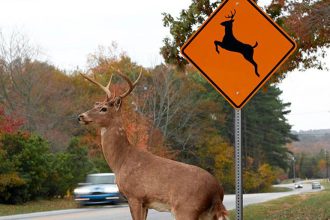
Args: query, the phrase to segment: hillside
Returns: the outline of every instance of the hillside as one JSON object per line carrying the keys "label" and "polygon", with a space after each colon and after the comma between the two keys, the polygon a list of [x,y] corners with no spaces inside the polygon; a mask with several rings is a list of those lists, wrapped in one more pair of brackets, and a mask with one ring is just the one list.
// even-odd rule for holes
{"label": "hillside", "polygon": [[294,142],[288,145],[288,148],[295,153],[303,152],[310,153],[319,153],[321,149],[326,149],[330,152],[330,129],[324,129],[320,130],[297,131],[292,132],[297,135],[300,141]]}

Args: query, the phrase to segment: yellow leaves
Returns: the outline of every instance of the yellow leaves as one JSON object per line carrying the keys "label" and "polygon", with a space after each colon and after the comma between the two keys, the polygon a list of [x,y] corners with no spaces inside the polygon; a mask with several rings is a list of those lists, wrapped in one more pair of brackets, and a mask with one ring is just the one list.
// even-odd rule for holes
{"label": "yellow leaves", "polygon": [[260,186],[262,182],[262,181],[259,176],[255,171],[251,170],[244,170],[243,177],[243,187],[245,192],[252,192],[258,190]]}
{"label": "yellow leaves", "polygon": [[253,169],[244,170],[243,176],[244,180],[243,182],[244,184],[244,190],[247,192],[252,192],[257,191],[264,190],[271,186],[271,185],[274,181],[278,172],[275,172],[273,167],[272,167],[268,164],[265,163],[260,166],[257,171],[251,170]]}
{"label": "yellow leaves", "polygon": [[203,146],[200,150],[202,157],[211,157],[214,162],[213,166],[209,166],[213,169],[213,172],[216,177],[222,184],[226,190],[226,191],[230,191],[233,185],[234,181],[234,173],[235,175],[234,168],[234,150],[232,146],[221,138],[217,133],[212,132],[205,136]]}
{"label": "yellow leaves", "polygon": [[325,159],[320,159],[318,163],[318,166],[320,170],[325,170],[327,166],[327,163]]}
{"label": "yellow leaves", "polygon": [[273,175],[273,171],[271,166],[268,164],[263,164],[259,167],[258,171],[261,177],[264,178],[271,177]]}
{"label": "yellow leaves", "polygon": [[276,178],[276,173],[275,173],[273,168],[268,164],[264,164],[259,167],[258,172],[262,180],[264,185],[268,187],[269,186],[273,183]]}
{"label": "yellow leaves", "polygon": [[0,174],[0,192],[4,192],[5,191],[7,187],[15,187],[23,185],[26,183],[23,179],[19,177],[17,173],[13,172],[14,173]]}

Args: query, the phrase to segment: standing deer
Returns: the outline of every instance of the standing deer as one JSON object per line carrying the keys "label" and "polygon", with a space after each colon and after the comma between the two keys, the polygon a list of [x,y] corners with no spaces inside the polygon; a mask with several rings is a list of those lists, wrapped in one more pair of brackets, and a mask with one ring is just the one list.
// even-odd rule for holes
{"label": "standing deer", "polygon": [[255,73],[258,77],[260,76],[258,72],[258,66],[256,62],[253,59],[254,48],[258,46],[258,42],[253,46],[246,44],[243,43],[236,39],[234,35],[233,36],[233,32],[232,28],[233,28],[234,17],[236,13],[235,9],[233,14],[232,11],[230,16],[225,16],[226,18],[230,18],[230,20],[222,22],[221,25],[225,27],[225,34],[223,38],[222,42],[218,41],[214,41],[216,52],[219,53],[219,51],[218,46],[229,51],[237,52],[242,54],[244,58],[248,61],[253,65],[255,69]]}
{"label": "standing deer", "polygon": [[123,126],[121,115],[121,110],[122,100],[130,94],[136,85],[141,76],[142,70],[134,83],[125,75],[118,71],[118,75],[126,81],[129,87],[127,91],[120,95],[113,95],[110,91],[111,78],[106,87],[88,76],[82,74],[82,76],[99,87],[106,93],[106,97],[105,101],[95,104],[94,108],[80,115],[78,119],[81,124],[85,124],[94,123],[101,127],[101,140],[102,150],[108,164],[116,175],[116,182],[121,193],[127,198],[131,214],[133,220],[146,220],[149,207],[161,211],[170,211],[175,216],[176,220],[218,220],[226,218],[227,212],[223,204],[224,191],[215,178],[210,174],[204,170],[195,166],[185,164],[156,156],[144,150],[139,149],[131,145],[128,140],[126,132]]}

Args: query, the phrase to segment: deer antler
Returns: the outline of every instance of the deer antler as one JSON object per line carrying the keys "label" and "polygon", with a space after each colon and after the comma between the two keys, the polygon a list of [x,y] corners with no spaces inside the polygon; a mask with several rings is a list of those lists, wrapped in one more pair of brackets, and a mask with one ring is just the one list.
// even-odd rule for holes
{"label": "deer antler", "polygon": [[231,10],[231,15],[229,16],[225,16],[226,18],[230,18],[232,20],[234,17],[236,13],[236,10],[234,8],[234,15]]}
{"label": "deer antler", "polygon": [[[140,78],[142,74],[142,67],[139,75],[135,82],[133,84],[132,82],[129,78],[118,69],[117,72],[128,84],[129,85],[129,89],[124,93],[118,96],[121,98],[123,98],[130,94],[135,87]],[[81,73],[80,73],[84,78],[98,86],[107,94],[107,99],[111,101],[112,97],[110,89],[111,81],[112,83],[113,74],[112,74],[110,79],[109,82],[106,87],[105,87],[95,80]]]}
{"label": "deer antler", "polygon": [[88,76],[81,73],[80,73],[84,78],[98,86],[106,93],[107,97],[107,99],[111,99],[111,95],[110,86],[112,80],[112,76],[113,76],[112,74],[109,82],[106,87],[105,87],[95,80],[89,77]]}
{"label": "deer antler", "polygon": [[118,96],[122,98],[123,98],[130,94],[133,90],[138,82],[142,74],[142,69],[141,67],[140,73],[137,79],[136,79],[134,83],[132,83],[132,81],[125,75],[124,75],[119,69],[117,73],[128,83],[129,87],[129,89],[124,93]]}

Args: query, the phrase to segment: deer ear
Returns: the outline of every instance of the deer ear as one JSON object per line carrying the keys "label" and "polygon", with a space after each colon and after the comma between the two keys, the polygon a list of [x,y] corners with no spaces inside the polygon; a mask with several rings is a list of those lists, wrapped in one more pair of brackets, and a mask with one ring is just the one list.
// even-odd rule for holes
{"label": "deer ear", "polygon": [[120,97],[116,97],[115,101],[114,102],[114,106],[116,111],[118,111],[120,109],[122,102],[121,98]]}

